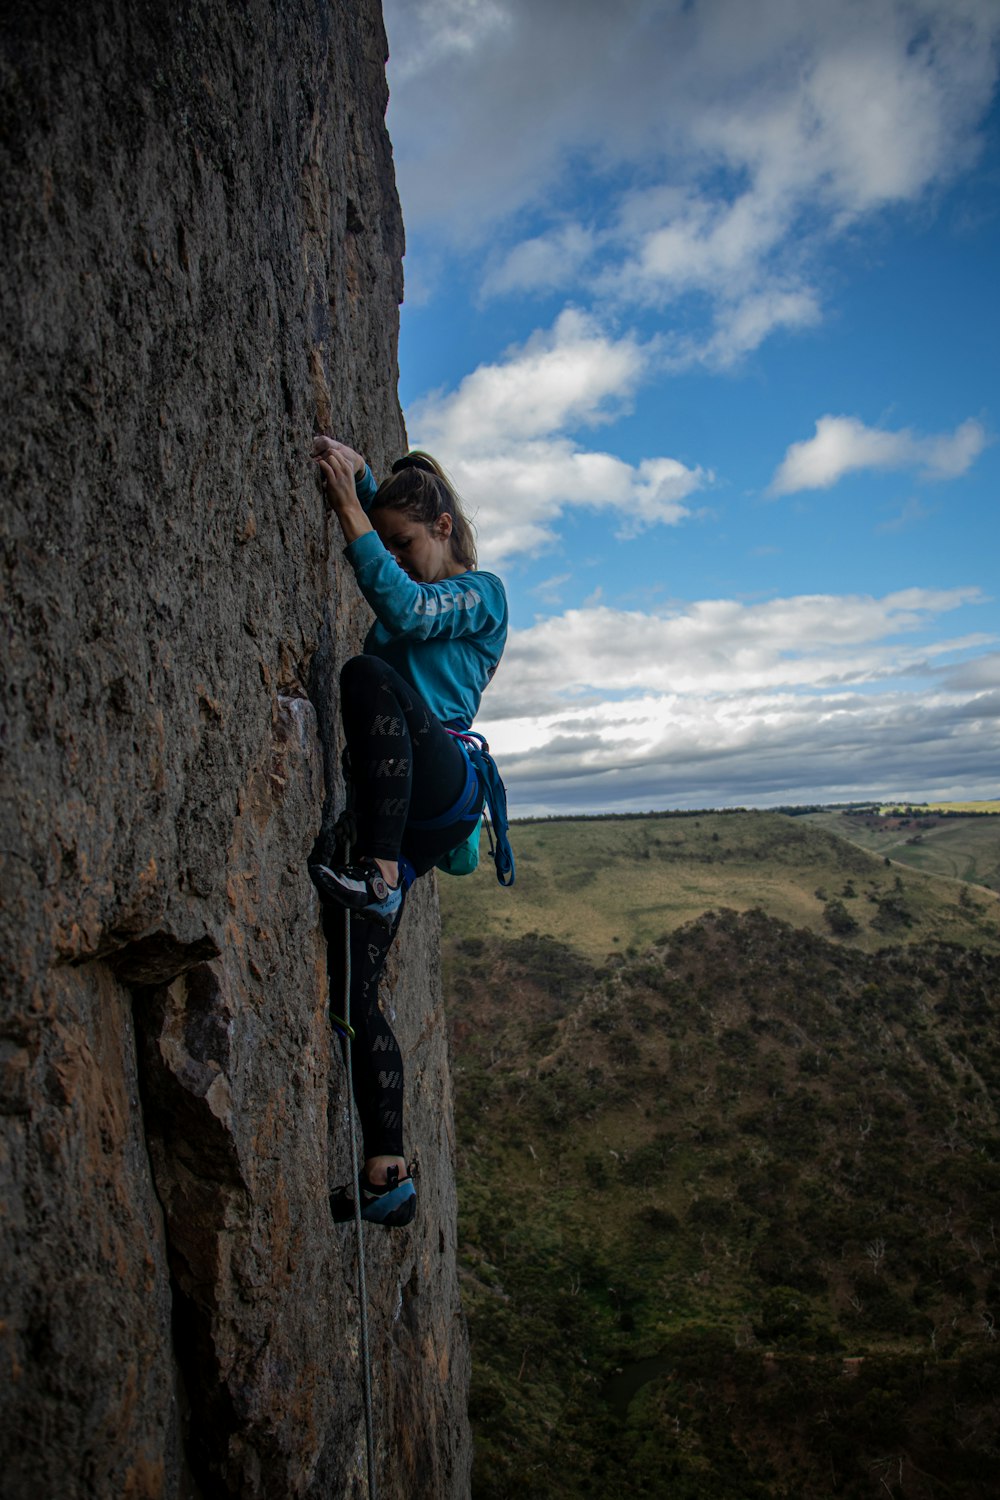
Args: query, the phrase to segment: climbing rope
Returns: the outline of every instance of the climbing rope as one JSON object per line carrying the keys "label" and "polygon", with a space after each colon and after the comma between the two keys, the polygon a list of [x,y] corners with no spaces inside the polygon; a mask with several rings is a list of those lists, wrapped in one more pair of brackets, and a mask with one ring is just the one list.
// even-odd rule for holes
{"label": "climbing rope", "polygon": [[369,1500],[377,1500],[375,1463],[373,1409],[370,1354],[369,1350],[363,1221],[361,1215],[361,1191],[357,1176],[357,1148],[353,1084],[350,1012],[351,972],[350,941],[350,912],[344,909],[344,952],[345,956],[344,1001],[344,1017],[346,1032],[344,1043],[346,1062],[351,1157],[355,1172],[354,1214],[357,1237],[358,1289],[362,1370],[365,1413],[368,1489]]}

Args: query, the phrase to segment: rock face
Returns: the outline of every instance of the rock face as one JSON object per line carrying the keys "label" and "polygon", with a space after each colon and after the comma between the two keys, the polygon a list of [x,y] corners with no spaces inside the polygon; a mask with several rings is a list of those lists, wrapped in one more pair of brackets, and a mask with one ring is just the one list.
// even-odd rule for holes
{"label": "rock face", "polygon": [[[395,392],[402,231],[385,128],[385,37],[377,0],[250,0],[242,6],[98,0],[6,7],[0,25],[0,169],[3,185],[0,477],[3,497],[3,1000],[0,1057],[3,1306],[0,1312],[0,1486],[5,1497],[360,1496],[367,1489],[354,1230],[331,1225],[327,1187],[351,1178],[344,1068],[327,1026],[326,950],[305,863],[321,823],[339,810],[337,666],[356,647],[365,615],[306,459],[314,430],[335,431],[366,452],[378,473],[406,442]],[[408,1231],[366,1233],[378,1480],[382,1496],[462,1497],[468,1492],[467,1347],[457,1292],[451,1102],[439,983],[436,893],[427,880],[414,890],[385,991],[408,1066],[409,1135],[420,1165],[418,1222]]]}

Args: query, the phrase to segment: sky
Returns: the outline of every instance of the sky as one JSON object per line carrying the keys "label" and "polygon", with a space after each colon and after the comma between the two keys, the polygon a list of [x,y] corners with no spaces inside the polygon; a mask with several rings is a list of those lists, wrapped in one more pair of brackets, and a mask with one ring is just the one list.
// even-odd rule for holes
{"label": "sky", "polygon": [[877,797],[982,799],[1000,796],[1000,97],[1000,3],[992,0],[524,0],[386,0],[390,128],[407,238],[399,384],[410,443],[442,461],[477,523],[481,567],[502,575],[510,600],[511,637],[477,722],[501,765],[513,815],[841,802]]}

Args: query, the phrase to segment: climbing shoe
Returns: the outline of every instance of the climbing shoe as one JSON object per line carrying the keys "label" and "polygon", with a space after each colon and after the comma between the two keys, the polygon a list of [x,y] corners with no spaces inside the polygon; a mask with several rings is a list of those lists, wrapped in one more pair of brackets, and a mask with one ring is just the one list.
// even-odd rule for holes
{"label": "climbing shoe", "polygon": [[[409,1173],[400,1180],[398,1167],[387,1168],[387,1182],[383,1185],[371,1184],[363,1170],[359,1175],[358,1186],[361,1197],[361,1219],[391,1228],[403,1227],[411,1222],[415,1214],[416,1195],[412,1177]],[[355,1213],[355,1200],[346,1185],[334,1189],[330,1196],[331,1213],[335,1222],[341,1223],[353,1220]]]}
{"label": "climbing shoe", "polygon": [[328,904],[335,904],[390,925],[401,907],[403,896],[403,880],[395,887],[390,886],[373,860],[361,863],[335,867],[319,864],[310,864],[309,872],[322,900]]}

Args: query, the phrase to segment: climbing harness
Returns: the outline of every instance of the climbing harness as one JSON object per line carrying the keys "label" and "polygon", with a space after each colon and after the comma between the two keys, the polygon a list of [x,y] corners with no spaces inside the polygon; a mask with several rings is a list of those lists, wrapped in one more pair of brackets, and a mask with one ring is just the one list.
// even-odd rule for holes
{"label": "climbing harness", "polygon": [[[368,1493],[369,1500],[377,1500],[374,1457],[374,1429],[370,1354],[369,1349],[363,1222],[361,1214],[361,1193],[356,1190],[354,1215],[357,1241],[359,1314],[366,1434]],[[350,914],[345,908],[343,933],[345,960],[345,1007],[344,1026],[350,1039],[354,1034],[350,1024],[351,961],[350,956]],[[351,1161],[357,1165],[357,1152],[351,1047],[348,1041],[345,1046]],[[340,1018],[331,1017],[336,1025]]]}
{"label": "climbing harness", "polygon": [[[434,819],[411,821],[410,826],[418,831],[437,831],[482,813],[484,802],[489,811],[488,838],[499,884],[505,887],[513,885],[515,878],[515,862],[508,835],[509,824],[505,787],[486,740],[480,733],[470,730],[455,730],[445,727],[466,756],[466,779],[461,794],[453,806]],[[467,873],[476,866],[474,860],[466,868],[453,868],[445,859],[437,865],[450,873]],[[478,841],[479,824],[467,842]]]}

